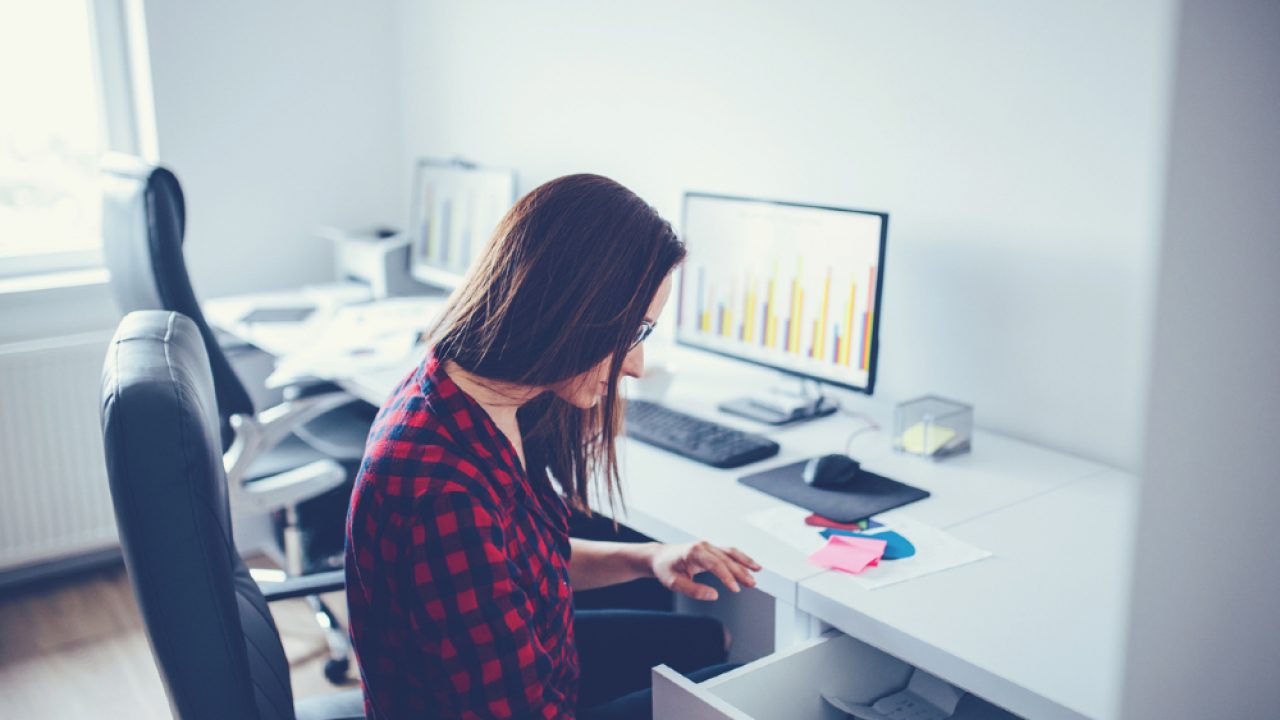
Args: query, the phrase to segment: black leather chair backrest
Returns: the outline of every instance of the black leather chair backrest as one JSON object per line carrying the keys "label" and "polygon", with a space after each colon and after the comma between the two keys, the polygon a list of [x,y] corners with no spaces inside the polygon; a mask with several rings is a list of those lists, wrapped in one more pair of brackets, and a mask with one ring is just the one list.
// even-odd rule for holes
{"label": "black leather chair backrest", "polygon": [[103,233],[104,255],[111,278],[110,284],[121,310],[126,313],[138,310],[166,310],[179,312],[193,320],[208,350],[220,415],[224,449],[231,440],[227,419],[234,414],[252,415],[254,411],[252,400],[219,346],[199,307],[184,261],[185,204],[181,186],[173,173],[162,167],[150,165],[134,157],[116,154],[107,156],[103,168]]}
{"label": "black leather chair backrest", "polygon": [[287,662],[272,615],[234,547],[214,390],[205,345],[196,324],[179,313],[141,310],[124,317],[110,346],[103,373],[101,417],[108,474],[126,564],[175,717],[190,719],[292,720],[295,716]]}

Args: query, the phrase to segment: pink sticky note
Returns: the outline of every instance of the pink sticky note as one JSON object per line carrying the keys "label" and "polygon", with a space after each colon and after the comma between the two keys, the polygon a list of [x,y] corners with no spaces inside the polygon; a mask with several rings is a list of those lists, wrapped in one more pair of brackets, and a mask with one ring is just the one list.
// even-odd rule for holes
{"label": "pink sticky note", "polygon": [[809,557],[810,562],[822,567],[857,574],[869,567],[877,565],[887,545],[886,541],[867,538],[839,536],[832,536],[828,540],[827,544]]}

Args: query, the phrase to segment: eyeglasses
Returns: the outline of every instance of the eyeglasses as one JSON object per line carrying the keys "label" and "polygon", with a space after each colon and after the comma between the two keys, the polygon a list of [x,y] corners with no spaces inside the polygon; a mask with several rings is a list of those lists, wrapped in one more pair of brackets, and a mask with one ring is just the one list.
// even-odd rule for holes
{"label": "eyeglasses", "polygon": [[642,320],[635,338],[629,348],[631,351],[641,344],[651,335],[655,328],[655,323],[647,320]]}

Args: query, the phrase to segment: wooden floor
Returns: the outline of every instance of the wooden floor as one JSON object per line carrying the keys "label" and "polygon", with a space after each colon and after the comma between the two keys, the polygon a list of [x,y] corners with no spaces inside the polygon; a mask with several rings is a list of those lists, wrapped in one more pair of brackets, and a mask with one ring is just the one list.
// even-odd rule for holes
{"label": "wooden floor", "polygon": [[[171,718],[168,703],[153,660],[128,578],[122,565],[0,594],[0,695],[4,704],[0,717],[50,720],[121,717],[143,720]],[[274,602],[272,608],[290,663],[294,695],[298,698],[334,691],[321,672],[327,653],[325,642],[304,599]],[[341,592],[324,596],[335,613],[345,620],[345,602]]]}

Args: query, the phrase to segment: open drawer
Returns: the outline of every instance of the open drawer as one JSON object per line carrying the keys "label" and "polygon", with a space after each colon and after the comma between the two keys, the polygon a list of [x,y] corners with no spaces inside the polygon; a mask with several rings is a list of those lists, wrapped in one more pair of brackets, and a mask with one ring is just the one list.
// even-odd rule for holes
{"label": "open drawer", "polygon": [[[866,704],[906,686],[914,669],[911,665],[851,637],[833,631],[783,652],[773,654],[703,683],[694,683],[665,665],[653,669],[653,707],[655,720],[841,720],[847,716],[823,700],[822,694]],[[956,718],[997,718],[1004,720],[1013,716],[970,695],[957,710]]]}

